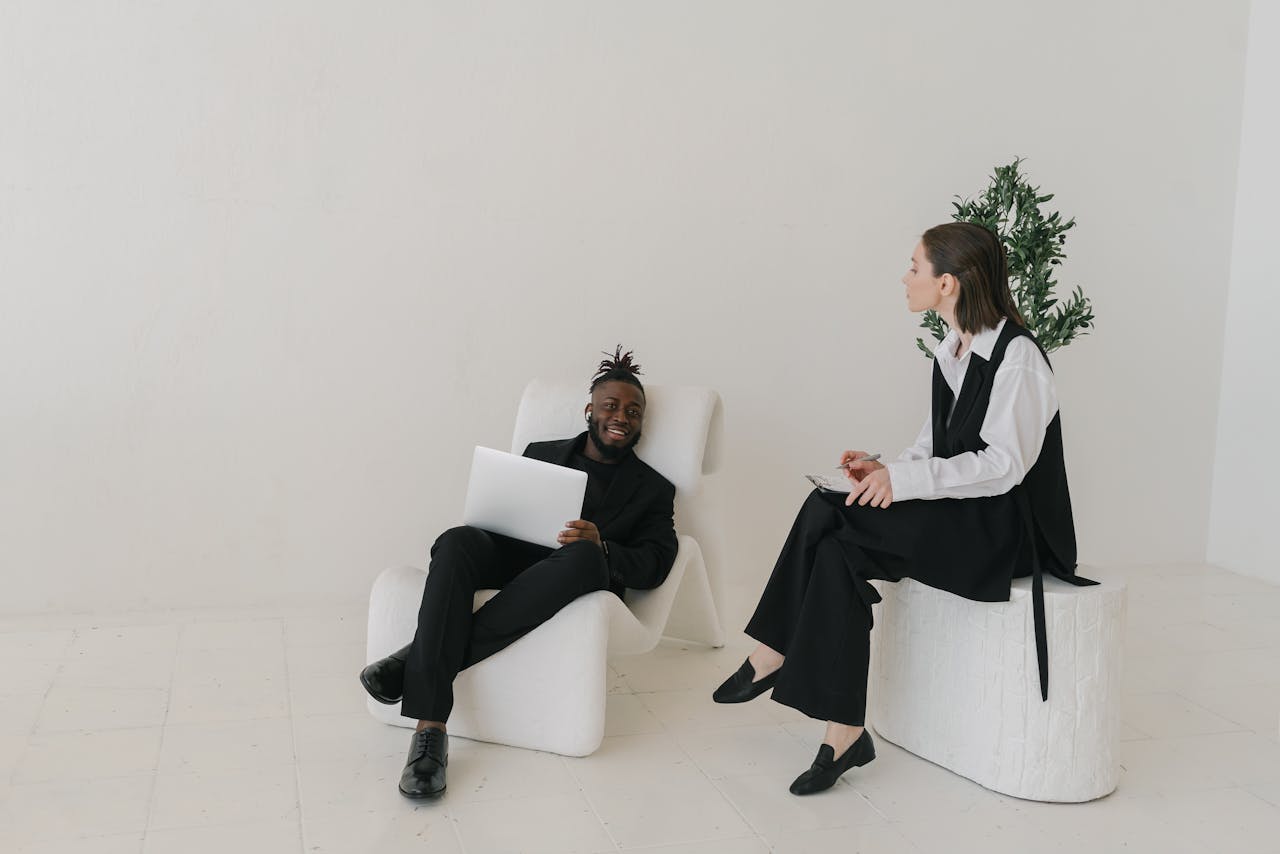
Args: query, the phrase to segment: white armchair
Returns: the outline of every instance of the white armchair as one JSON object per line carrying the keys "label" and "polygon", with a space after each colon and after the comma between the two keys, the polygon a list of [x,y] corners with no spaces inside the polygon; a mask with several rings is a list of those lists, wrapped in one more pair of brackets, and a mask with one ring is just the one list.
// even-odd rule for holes
{"label": "white armchair", "polygon": [[[451,735],[576,756],[588,755],[598,748],[604,734],[607,655],[644,653],[652,649],[664,634],[717,647],[725,643],[716,603],[721,602],[720,534],[714,497],[703,494],[703,478],[717,469],[723,417],[719,395],[706,388],[647,386],[644,434],[636,453],[676,486],[677,557],[665,582],[655,590],[627,590],[625,602],[606,590],[590,593],[569,604],[553,618],[507,648],[459,674],[454,685],[454,709],[448,723]],[[411,641],[427,573],[412,567],[386,569],[375,581],[370,602],[367,655],[373,662]],[[511,451],[520,454],[530,442],[564,438],[578,434],[587,397],[581,384],[535,380],[526,387],[517,416]],[[386,723],[411,727],[416,721],[400,716],[398,708],[368,701],[372,716]],[[496,593],[483,590],[476,595],[475,608]]]}

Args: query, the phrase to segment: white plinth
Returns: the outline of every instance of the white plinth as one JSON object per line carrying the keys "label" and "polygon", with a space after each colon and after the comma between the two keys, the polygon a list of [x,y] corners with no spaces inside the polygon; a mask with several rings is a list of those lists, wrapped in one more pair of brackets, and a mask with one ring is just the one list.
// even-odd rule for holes
{"label": "white plinth", "polygon": [[876,609],[867,721],[884,739],[997,792],[1036,801],[1079,802],[1099,798],[1114,790],[1119,780],[1118,745],[1120,722],[1122,649],[1127,595],[1123,583],[1105,582],[1095,587],[1077,587],[1046,577],[1045,595],[1049,666],[1049,699],[1041,701],[1033,626],[1030,579],[1015,579],[1009,603],[977,603],[910,581],[877,584],[885,600]]}

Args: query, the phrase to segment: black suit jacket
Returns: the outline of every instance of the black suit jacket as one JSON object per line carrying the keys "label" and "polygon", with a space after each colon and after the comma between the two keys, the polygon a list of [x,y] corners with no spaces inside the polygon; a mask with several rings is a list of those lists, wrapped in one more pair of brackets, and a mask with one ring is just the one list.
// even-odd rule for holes
{"label": "black suit jacket", "polygon": [[[612,591],[621,596],[624,588],[649,589],[659,586],[666,578],[673,564],[678,549],[673,520],[675,486],[631,452],[618,464],[618,469],[594,518],[587,519],[595,524],[608,545],[608,561]],[[568,467],[573,454],[582,448],[588,436],[585,432],[572,439],[531,443],[523,452],[523,456]]]}

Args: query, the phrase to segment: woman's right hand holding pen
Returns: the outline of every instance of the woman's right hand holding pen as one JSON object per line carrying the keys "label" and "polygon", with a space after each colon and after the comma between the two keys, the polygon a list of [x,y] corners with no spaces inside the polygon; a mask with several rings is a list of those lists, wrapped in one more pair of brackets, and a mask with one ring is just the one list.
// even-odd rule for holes
{"label": "woman's right hand holding pen", "polygon": [[875,458],[865,459],[870,456],[866,451],[854,450],[846,450],[841,455],[839,465],[850,480],[856,483],[860,482],[862,478],[874,471],[885,468]]}

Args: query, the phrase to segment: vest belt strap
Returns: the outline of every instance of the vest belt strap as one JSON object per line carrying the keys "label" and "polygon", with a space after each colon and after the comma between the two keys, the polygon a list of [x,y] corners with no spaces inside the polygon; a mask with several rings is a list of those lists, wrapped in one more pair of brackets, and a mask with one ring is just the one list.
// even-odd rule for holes
{"label": "vest belt strap", "polygon": [[[1039,678],[1042,701],[1047,701],[1048,678],[1047,636],[1044,595],[1043,568],[1039,553],[1033,515],[1029,498],[1025,489],[1020,485],[1013,489],[1023,522],[1024,532],[1030,544],[1032,555],[1032,575],[1033,617]],[[1076,586],[1092,586],[1099,582],[1068,573],[1051,570],[1051,575]]]}

